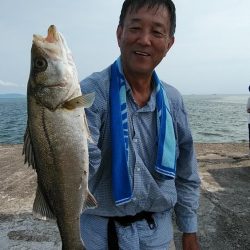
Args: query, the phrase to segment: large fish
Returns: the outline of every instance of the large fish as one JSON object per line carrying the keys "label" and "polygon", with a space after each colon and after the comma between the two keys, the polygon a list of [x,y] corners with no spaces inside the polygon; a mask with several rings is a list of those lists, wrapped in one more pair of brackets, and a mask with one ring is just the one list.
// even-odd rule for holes
{"label": "large fish", "polygon": [[24,147],[25,161],[35,169],[37,173],[37,188],[36,195],[33,206],[33,214],[38,217],[45,219],[47,218],[56,219],[62,241],[62,249],[67,250],[76,250],[85,249],[80,234],[80,214],[85,208],[96,207],[96,201],[88,189],[88,166],[89,162],[87,141],[90,137],[84,110],[92,104],[94,97],[93,93],[82,96],[75,65],[70,51],[63,36],[59,33],[54,25],[49,26],[47,38],[37,35],[33,35],[33,42],[31,50],[31,67],[27,90],[27,110],[28,116],[26,132],[24,138]]}

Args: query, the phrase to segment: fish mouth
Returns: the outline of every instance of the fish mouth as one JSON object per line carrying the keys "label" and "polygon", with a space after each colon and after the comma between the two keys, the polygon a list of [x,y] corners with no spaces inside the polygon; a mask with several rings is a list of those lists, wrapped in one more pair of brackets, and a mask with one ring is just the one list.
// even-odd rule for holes
{"label": "fish mouth", "polygon": [[40,42],[45,42],[45,41],[49,43],[55,43],[59,41],[60,40],[60,36],[55,25],[50,25],[48,29],[48,32],[46,37],[44,37],[40,35],[34,34],[33,37],[33,41]]}
{"label": "fish mouth", "polygon": [[57,29],[55,25],[50,25],[50,27],[48,29],[48,33],[46,38],[44,39],[48,42],[53,43],[59,41],[59,35],[57,31]]}
{"label": "fish mouth", "polygon": [[67,85],[66,84],[65,82],[60,82],[62,83],[58,83],[51,85],[45,85],[42,87],[47,88],[63,88]]}

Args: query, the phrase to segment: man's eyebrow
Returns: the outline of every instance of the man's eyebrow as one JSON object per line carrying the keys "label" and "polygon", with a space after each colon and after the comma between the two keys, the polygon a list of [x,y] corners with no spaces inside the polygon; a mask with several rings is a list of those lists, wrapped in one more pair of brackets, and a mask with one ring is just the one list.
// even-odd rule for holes
{"label": "man's eyebrow", "polygon": [[139,22],[142,20],[139,18],[132,18],[130,21],[130,23]]}
{"label": "man's eyebrow", "polygon": [[[130,24],[133,23],[138,23],[142,21],[140,18],[133,18],[130,20]],[[164,24],[159,22],[153,22],[153,25],[160,28],[164,28]]]}
{"label": "man's eyebrow", "polygon": [[161,23],[155,22],[154,24],[155,28],[159,28],[165,30],[165,25]]}

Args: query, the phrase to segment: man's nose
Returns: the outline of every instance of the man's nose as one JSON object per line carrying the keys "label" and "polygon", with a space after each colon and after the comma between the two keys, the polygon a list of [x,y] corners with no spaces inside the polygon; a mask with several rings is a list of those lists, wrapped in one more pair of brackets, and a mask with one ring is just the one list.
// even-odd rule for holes
{"label": "man's nose", "polygon": [[139,35],[138,42],[142,45],[146,46],[150,46],[151,45],[152,35],[151,36],[150,32],[146,31],[142,31]]}

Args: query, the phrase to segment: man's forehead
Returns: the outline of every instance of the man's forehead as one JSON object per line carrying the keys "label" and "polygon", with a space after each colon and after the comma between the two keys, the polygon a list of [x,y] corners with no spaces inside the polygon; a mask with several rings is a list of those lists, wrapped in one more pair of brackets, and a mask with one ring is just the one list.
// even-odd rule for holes
{"label": "man's forehead", "polygon": [[127,14],[131,14],[139,12],[142,10],[151,11],[149,12],[154,12],[155,14],[159,11],[164,11],[168,12],[168,8],[165,5],[161,4],[150,5],[146,4],[147,5],[137,6],[130,6],[128,9]]}
{"label": "man's forehead", "polygon": [[141,14],[145,14],[146,13],[155,16],[156,18],[160,16],[165,18],[168,19],[169,19],[169,13],[168,9],[164,6],[162,5],[158,6],[150,6],[147,5],[137,8],[136,7],[129,9],[125,17],[125,21],[134,22],[140,22],[141,20]]}

